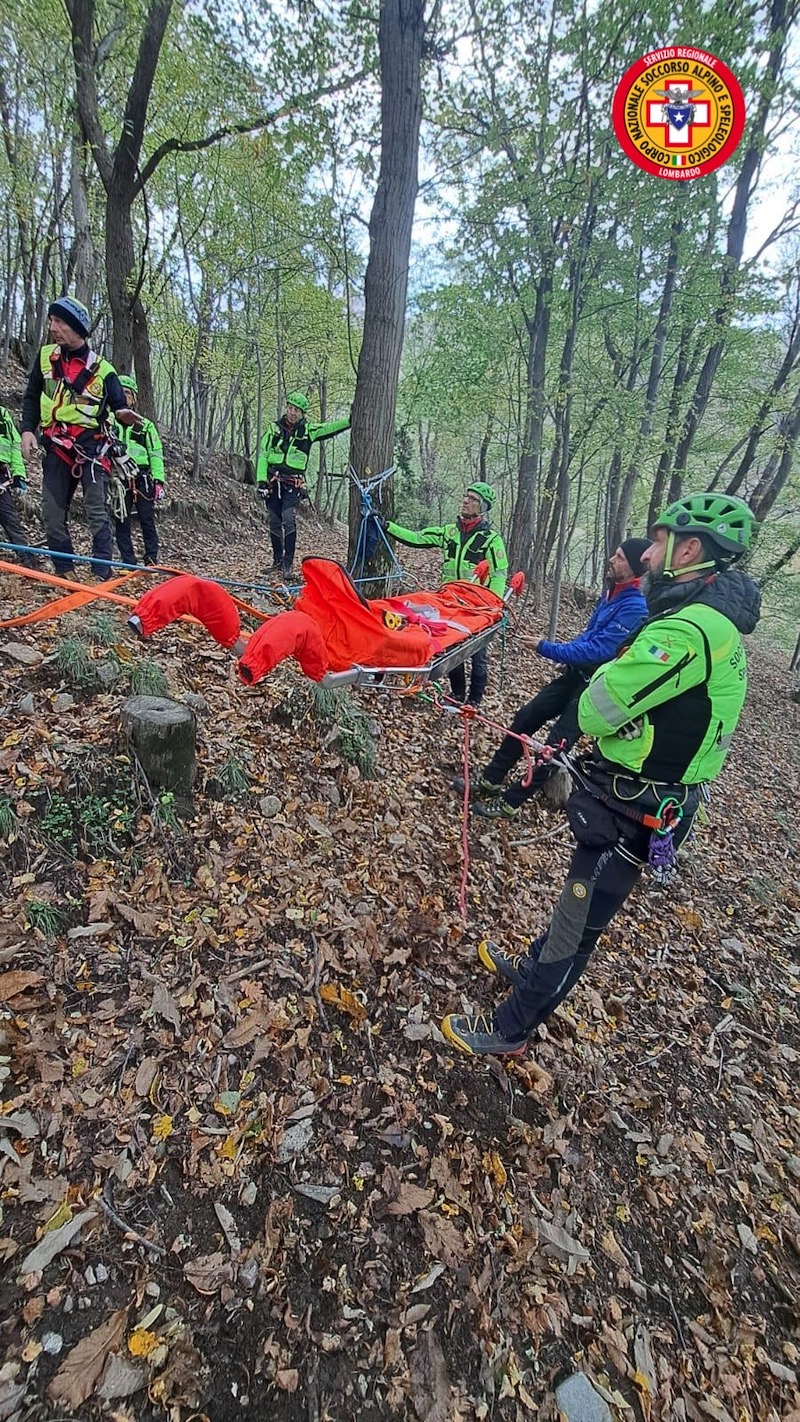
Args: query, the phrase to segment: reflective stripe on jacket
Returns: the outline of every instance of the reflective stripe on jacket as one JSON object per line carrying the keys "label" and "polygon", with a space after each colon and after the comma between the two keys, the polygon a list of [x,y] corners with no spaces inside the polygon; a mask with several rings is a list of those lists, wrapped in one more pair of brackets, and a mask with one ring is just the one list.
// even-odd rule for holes
{"label": "reflective stripe on jacket", "polygon": [[283,421],[267,426],[262,439],[256,470],[256,480],[258,485],[269,483],[272,479],[283,475],[302,482],[307,468],[312,445],[350,428],[350,418],[345,418],[312,425],[303,419],[290,431]]}
{"label": "reflective stripe on jacket", "polygon": [[100,427],[106,414],[107,402],[105,383],[107,377],[116,375],[114,367],[90,349],[83,364],[86,376],[78,381],[68,381],[62,367],[73,358],[69,352],[64,359],[59,345],[46,345],[41,348],[39,359],[43,385],[40,400],[40,422],[44,431],[56,423],[95,430]]}
{"label": "reflective stripe on jacket", "polygon": [[579,720],[582,731],[597,738],[600,755],[607,761],[653,781],[692,784],[712,780],[721,772],[746,696],[748,663],[740,635],[732,620],[714,608],[700,603],[692,603],[649,621],[619,657],[598,669],[579,701]]}
{"label": "reflective stripe on jacket", "polygon": [[116,425],[115,432],[139,468],[149,473],[155,482],[164,483],[165,476],[163,458],[163,448],[160,436],[153,422],[144,418],[140,427]]}
{"label": "reflective stripe on jacket", "polygon": [[485,560],[489,562],[490,574],[488,586],[497,596],[503,597],[506,587],[508,567],[508,557],[502,536],[492,528],[487,519],[481,519],[479,523],[467,533],[462,532],[457,523],[440,526],[430,526],[418,531],[410,530],[393,522],[386,523],[387,532],[403,544],[413,547],[440,547],[444,555],[441,573],[441,583],[472,579],[476,565]]}

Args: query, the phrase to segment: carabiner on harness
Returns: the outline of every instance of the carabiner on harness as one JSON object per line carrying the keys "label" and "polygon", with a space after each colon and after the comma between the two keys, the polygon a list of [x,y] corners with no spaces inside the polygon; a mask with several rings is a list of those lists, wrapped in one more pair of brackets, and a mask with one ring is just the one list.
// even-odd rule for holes
{"label": "carabiner on harness", "polygon": [[662,825],[652,831],[648,845],[648,863],[653,872],[653,877],[658,884],[665,885],[673,881],[677,874],[677,853],[674,841],[674,834],[683,818],[683,808],[674,797],[668,796],[663,799],[658,807],[657,816]]}

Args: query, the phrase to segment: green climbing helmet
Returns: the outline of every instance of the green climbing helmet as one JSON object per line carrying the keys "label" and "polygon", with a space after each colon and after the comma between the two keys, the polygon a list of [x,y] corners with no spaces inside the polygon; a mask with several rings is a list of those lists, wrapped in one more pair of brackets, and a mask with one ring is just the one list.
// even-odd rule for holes
{"label": "green climbing helmet", "polygon": [[664,528],[676,535],[698,534],[702,536],[731,559],[739,557],[750,547],[756,523],[753,513],[744,500],[731,495],[710,493],[691,494],[670,504],[655,522],[654,528]]}
{"label": "green climbing helmet", "polygon": [[286,397],[286,404],[294,406],[299,409],[305,414],[309,411],[309,402],[306,396],[300,392],[294,391],[288,393]]}
{"label": "green climbing helmet", "polygon": [[132,391],[134,394],[138,394],[138,385],[135,376],[131,375],[119,375],[119,382],[123,389]]}
{"label": "green climbing helmet", "polygon": [[466,492],[468,494],[475,494],[479,499],[483,506],[483,512],[488,513],[492,508],[496,499],[496,494],[494,488],[487,483],[478,481],[468,486]]}

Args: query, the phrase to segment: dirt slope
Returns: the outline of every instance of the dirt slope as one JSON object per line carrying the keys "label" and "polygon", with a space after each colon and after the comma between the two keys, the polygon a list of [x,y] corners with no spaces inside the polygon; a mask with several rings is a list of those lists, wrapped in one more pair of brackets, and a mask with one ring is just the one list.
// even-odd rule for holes
{"label": "dirt slope", "polygon": [[[334,723],[291,669],[249,692],[234,679],[232,663],[195,629],[170,629],[143,651],[127,642],[122,613],[89,609],[74,620],[0,633],[34,652],[29,666],[0,649],[0,863],[4,908],[0,932],[0,1205],[2,1356],[0,1418],[233,1419],[554,1419],[553,1382],[581,1367],[605,1389],[617,1417],[723,1422],[800,1417],[798,1310],[800,1266],[800,1104],[797,1093],[798,790],[797,723],[780,660],[755,652],[749,704],[733,755],[675,889],[643,885],[608,935],[584,979],[521,1065],[469,1064],[440,1043],[430,1024],[459,1003],[490,1005],[498,991],[474,957],[482,935],[518,944],[547,920],[569,851],[558,815],[540,807],[506,830],[471,828],[467,925],[460,920],[461,817],[446,783],[460,762],[460,725],[422,701],[376,694],[350,698]],[[174,469],[163,531],[166,557],[203,571],[250,580],[264,564],[265,527],[252,493],[217,475],[194,492]],[[159,673],[197,708],[200,781],[188,819],[137,779],[119,738],[119,706],[132,687],[157,687]],[[542,667],[510,637],[501,692],[499,651],[494,652],[490,710],[504,721],[542,678]],[[2,617],[39,605],[48,593],[0,576]],[[338,537],[305,522],[303,551],[341,552]],[[479,765],[493,738],[479,727],[471,758]]]}

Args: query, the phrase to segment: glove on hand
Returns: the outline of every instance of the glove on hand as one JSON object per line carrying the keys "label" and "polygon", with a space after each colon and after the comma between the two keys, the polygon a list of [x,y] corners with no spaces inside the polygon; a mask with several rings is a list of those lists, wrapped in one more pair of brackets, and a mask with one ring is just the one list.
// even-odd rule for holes
{"label": "glove on hand", "polygon": [[154,481],[154,492],[153,497],[155,503],[159,503],[165,496],[165,489],[163,483],[158,481]]}

